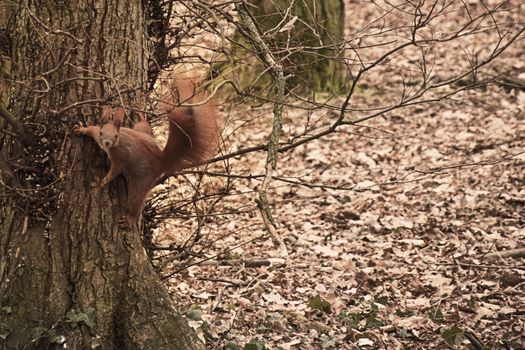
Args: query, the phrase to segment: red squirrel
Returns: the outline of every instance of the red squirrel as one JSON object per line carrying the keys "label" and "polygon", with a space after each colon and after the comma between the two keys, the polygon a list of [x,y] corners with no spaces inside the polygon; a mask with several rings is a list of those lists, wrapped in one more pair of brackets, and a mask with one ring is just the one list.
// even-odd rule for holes
{"label": "red squirrel", "polygon": [[[121,227],[127,227],[137,220],[149,191],[155,186],[159,177],[193,166],[201,165],[215,153],[218,147],[219,130],[218,130],[219,116],[215,106],[209,102],[199,105],[199,98],[202,102],[202,94],[195,94],[194,84],[189,80],[177,80],[172,86],[173,97],[169,99],[174,103],[164,102],[163,109],[167,111],[169,122],[169,136],[165,146],[162,150],[153,137],[149,123],[141,115],[139,121],[131,128],[121,127],[125,113],[124,108],[118,108],[114,111],[112,121],[110,117],[113,111],[110,106],[103,106],[101,118],[101,126],[77,127],[75,133],[91,136],[108,155],[111,162],[111,166],[107,174],[100,183],[101,188],[105,186],[118,175],[123,172],[126,176],[128,181],[128,214],[122,217],[119,223]],[[196,104],[192,107],[181,107],[180,104]]]}

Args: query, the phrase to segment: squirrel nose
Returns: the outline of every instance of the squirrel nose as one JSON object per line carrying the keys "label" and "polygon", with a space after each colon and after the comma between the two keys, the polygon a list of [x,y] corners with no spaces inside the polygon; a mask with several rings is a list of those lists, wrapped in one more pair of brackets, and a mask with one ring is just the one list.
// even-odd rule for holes
{"label": "squirrel nose", "polygon": [[111,142],[108,140],[104,140],[103,143],[105,147],[105,148],[109,148],[111,146]]}

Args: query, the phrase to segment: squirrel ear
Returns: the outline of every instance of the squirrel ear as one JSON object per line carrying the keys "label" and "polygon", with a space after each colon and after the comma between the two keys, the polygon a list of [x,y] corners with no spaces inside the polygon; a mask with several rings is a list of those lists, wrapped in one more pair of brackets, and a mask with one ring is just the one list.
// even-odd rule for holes
{"label": "squirrel ear", "polygon": [[113,121],[114,125],[118,128],[120,128],[123,122],[125,114],[125,112],[124,108],[120,107],[118,108],[117,108],[114,114]]}
{"label": "squirrel ear", "polygon": [[112,110],[111,106],[107,105],[106,105],[102,107],[102,113],[100,117],[100,122],[101,120],[103,124],[106,124],[108,122],[112,112]]}

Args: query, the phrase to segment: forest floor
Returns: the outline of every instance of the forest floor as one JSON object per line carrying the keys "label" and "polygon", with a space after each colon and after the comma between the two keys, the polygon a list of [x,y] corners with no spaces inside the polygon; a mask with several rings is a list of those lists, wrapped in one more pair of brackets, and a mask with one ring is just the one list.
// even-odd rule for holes
{"label": "forest floor", "polygon": [[[525,342],[525,258],[503,257],[489,254],[525,247],[525,91],[494,84],[480,89],[462,92],[447,100],[400,109],[313,141],[280,155],[274,180],[268,195],[279,236],[284,240],[289,255],[285,258],[264,227],[256,202],[266,159],[265,152],[255,152],[228,160],[229,173],[240,177],[213,177],[208,184],[209,191],[228,188],[228,193],[195,205],[197,212],[210,214],[200,230],[200,241],[191,244],[191,255],[158,252],[155,261],[183,312],[210,349],[482,349],[482,344],[489,349],[523,349]],[[264,143],[271,129],[272,104],[255,108],[245,106],[223,111],[235,136],[227,145],[229,151]],[[181,245],[191,237],[200,223],[194,217],[181,215],[157,234],[154,240],[160,246]],[[307,116],[325,126],[334,115],[324,108],[307,111],[298,106],[286,108],[283,142],[298,130]],[[522,40],[507,52],[499,68],[516,74],[514,78],[525,79],[525,45]],[[381,81],[375,92],[356,97],[358,103],[375,104],[382,95],[391,94],[400,83],[384,75],[370,75],[368,84]],[[450,65],[461,57],[451,52],[435,61],[436,69]],[[188,176],[178,192],[183,196],[197,177]],[[209,170],[225,173],[219,165]],[[343,97],[338,97],[332,104],[342,103]]]}

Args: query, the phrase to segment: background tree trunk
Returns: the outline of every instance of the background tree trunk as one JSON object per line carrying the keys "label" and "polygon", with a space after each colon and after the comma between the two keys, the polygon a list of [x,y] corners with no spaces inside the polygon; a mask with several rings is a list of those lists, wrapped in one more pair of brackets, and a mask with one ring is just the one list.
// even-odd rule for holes
{"label": "background tree trunk", "polygon": [[[142,2],[104,1],[43,1],[5,2],[0,5],[0,22],[2,85],[10,88],[0,90],[0,100],[34,137],[35,147],[24,149],[11,133],[0,133],[0,345],[8,349],[45,349],[66,343],[68,349],[203,349],[202,345],[183,319],[174,309],[170,297],[156,276],[143,248],[137,226],[125,231],[118,228],[117,221],[125,209],[125,183],[121,177],[102,190],[89,185],[107,171],[105,156],[91,140],[72,135],[73,126],[79,122],[92,123],[104,101],[127,105],[140,99],[147,79],[147,40]],[[4,120],[0,119],[0,129],[9,129]]]}
{"label": "background tree trunk", "polygon": [[[309,91],[339,93],[349,83],[346,75],[343,59],[344,19],[344,5],[342,0],[304,0],[291,2],[287,0],[251,0],[249,9],[268,46],[276,58],[281,60],[286,74],[290,76],[287,80],[288,88],[304,92]],[[268,72],[261,77],[257,76],[265,69],[261,64],[258,69],[253,69],[253,63],[237,67],[240,84],[245,88],[257,77],[257,87],[265,87],[273,82]],[[240,48],[234,48],[233,57],[244,57]],[[238,32],[236,40],[244,44],[245,40]]]}

